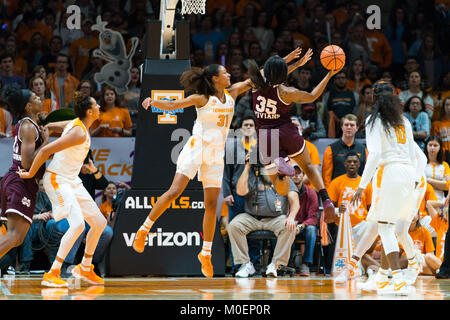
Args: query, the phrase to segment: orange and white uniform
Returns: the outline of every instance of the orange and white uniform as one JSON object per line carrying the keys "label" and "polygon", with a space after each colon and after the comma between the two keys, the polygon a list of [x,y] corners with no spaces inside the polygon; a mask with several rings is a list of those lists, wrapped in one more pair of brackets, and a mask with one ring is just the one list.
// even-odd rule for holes
{"label": "orange and white uniform", "polygon": [[61,137],[66,135],[73,128],[77,126],[81,126],[86,134],[86,140],[81,144],[70,147],[55,153],[43,177],[43,184],[46,192],[52,204],[52,212],[56,222],[66,217],[70,214],[79,214],[85,216],[91,216],[101,214],[96,204],[83,185],[81,180],[78,175],[90,148],[91,139],[88,131],[80,119],[76,118],[67,124],[62,133]]}
{"label": "orange and white uniform", "polygon": [[177,168],[176,172],[186,175],[191,180],[198,172],[198,180],[202,182],[204,187],[215,187],[220,188],[222,184],[223,171],[224,167],[224,152],[225,144],[234,112],[235,101],[225,89],[225,103],[223,103],[215,96],[210,96],[207,103],[202,108],[196,108],[197,114],[197,118],[194,124],[193,133],[182,150],[177,161]]}
{"label": "orange and white uniform", "polygon": [[414,191],[415,181],[419,181],[424,171],[416,173],[417,162],[415,144],[410,123],[403,115],[403,124],[395,128],[391,128],[386,132],[378,115],[373,124],[368,125],[369,116],[366,122],[366,140],[368,152],[369,153],[359,187],[365,189],[372,178],[373,193],[374,193],[372,205],[367,216],[367,221],[395,223],[399,220],[408,220],[411,216],[414,206]]}

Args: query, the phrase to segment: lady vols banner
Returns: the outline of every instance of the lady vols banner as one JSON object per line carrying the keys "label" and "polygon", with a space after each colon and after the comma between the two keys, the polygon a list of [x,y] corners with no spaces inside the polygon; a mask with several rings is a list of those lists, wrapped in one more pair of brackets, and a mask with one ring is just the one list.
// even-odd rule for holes
{"label": "lady vols banner", "polygon": [[332,276],[335,277],[339,275],[347,266],[349,262],[351,257],[354,253],[355,247],[352,234],[352,228],[350,220],[350,216],[352,208],[348,206],[344,213],[341,215],[336,243],[332,269]]}

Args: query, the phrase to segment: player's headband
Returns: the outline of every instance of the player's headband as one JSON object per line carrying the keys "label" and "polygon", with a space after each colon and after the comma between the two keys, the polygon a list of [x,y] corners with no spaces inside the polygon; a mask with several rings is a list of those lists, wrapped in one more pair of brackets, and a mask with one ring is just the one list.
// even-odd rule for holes
{"label": "player's headband", "polygon": [[374,94],[378,95],[379,94],[383,92],[388,92],[392,93],[393,92],[393,88],[391,84],[389,82],[382,80],[378,81],[373,85]]}

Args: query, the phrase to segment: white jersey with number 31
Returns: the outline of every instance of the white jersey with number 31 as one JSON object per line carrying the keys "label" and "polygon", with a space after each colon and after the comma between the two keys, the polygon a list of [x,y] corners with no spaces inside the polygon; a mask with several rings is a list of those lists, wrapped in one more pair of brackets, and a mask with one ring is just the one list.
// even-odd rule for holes
{"label": "white jersey with number 31", "polygon": [[193,129],[193,136],[207,144],[213,144],[219,148],[224,147],[234,113],[234,109],[235,101],[225,89],[225,96],[226,100],[224,104],[215,96],[210,96],[207,103],[202,108],[196,108],[197,116]]}

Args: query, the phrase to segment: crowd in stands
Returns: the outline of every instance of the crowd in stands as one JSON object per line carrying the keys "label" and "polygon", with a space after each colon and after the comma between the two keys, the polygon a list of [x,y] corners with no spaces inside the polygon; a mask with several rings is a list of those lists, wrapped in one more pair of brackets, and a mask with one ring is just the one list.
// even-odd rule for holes
{"label": "crowd in stands", "polygon": [[[381,29],[368,29],[366,6],[362,1],[340,0],[215,0],[206,2],[206,15],[185,15],[190,24],[190,40],[191,66],[203,68],[212,63],[219,63],[226,67],[233,83],[247,79],[248,60],[253,59],[261,67],[267,58],[276,54],[283,57],[297,47],[301,47],[304,54],[311,47],[314,54],[310,62],[292,73],[288,78],[289,85],[310,92],[328,71],[320,63],[320,51],[329,44],[340,45],[346,54],[346,65],[342,72],[335,75],[320,99],[311,103],[294,105],[291,118],[306,139],[309,152],[315,155],[315,163],[320,169],[329,194],[339,211],[344,210],[349,198],[348,189],[355,191],[368,154],[360,139],[365,139],[364,122],[373,104],[372,84],[381,79],[391,82],[404,107],[405,116],[411,122],[415,140],[428,157],[427,169],[428,191],[411,233],[428,237],[426,232],[416,232],[425,228],[434,242],[422,240],[424,254],[433,253],[442,262],[443,242],[448,218],[442,214],[442,205],[450,184],[450,46],[446,38],[450,30],[450,4],[443,0],[390,1],[374,0],[369,2],[381,8]],[[42,122],[52,111],[64,108],[73,108],[73,95],[76,89],[95,98],[101,107],[101,116],[91,128],[92,137],[135,137],[141,87],[139,66],[144,62],[145,20],[159,18],[160,0],[20,0],[0,2],[0,138],[13,137],[16,117],[1,100],[1,88],[11,84],[32,90],[42,100],[42,112],[39,117]],[[295,237],[301,236],[308,240],[302,248],[304,252],[300,272],[307,276],[313,263],[314,235],[321,235],[319,202],[307,178],[297,166],[297,174],[292,180],[290,193],[270,219],[283,213],[283,220],[272,226],[274,231],[285,243],[275,246],[273,265],[291,263]],[[250,276],[258,265],[259,245],[238,236],[248,223],[254,227],[265,219],[250,220],[243,213],[252,218],[251,205],[259,199],[248,199],[252,169],[244,164],[225,167],[223,191],[226,208],[222,222],[231,250],[229,263],[233,273]],[[118,95],[114,88],[96,83],[94,76],[107,62],[93,55],[94,49],[99,47],[98,32],[90,29],[99,14],[108,23],[107,27],[121,33],[129,49],[131,37],[139,37],[140,44],[134,56],[127,93]],[[255,144],[253,115],[250,92],[237,98],[232,128],[241,130],[246,138],[237,143],[247,154]],[[103,184],[94,188],[104,190],[102,212],[108,216],[115,210],[114,195],[118,186],[107,182],[103,175]],[[327,225],[331,241],[325,247],[325,274],[330,274],[338,221]],[[79,5],[82,14],[80,30],[68,29],[67,20],[71,15],[65,11],[70,4]],[[323,138],[336,139],[327,148],[321,160],[313,142]],[[50,209],[42,205],[36,213],[36,221],[45,221],[48,228],[51,219]],[[353,228],[364,220],[372,197],[368,194],[360,215],[352,217]],[[87,162],[86,175],[100,179],[93,163]],[[25,271],[31,259],[25,248],[20,263]],[[378,250],[374,244],[373,254],[365,260],[370,265]],[[434,272],[438,269],[435,258],[428,258]],[[38,229],[30,229],[30,242],[34,239]],[[269,181],[261,179],[261,183],[271,190]],[[241,181],[245,172],[250,173],[245,183]],[[299,202],[297,212],[291,212],[292,207],[297,208],[295,201]],[[252,180],[252,188],[258,188],[258,183]],[[292,220],[298,221],[298,227],[293,227]]]}

